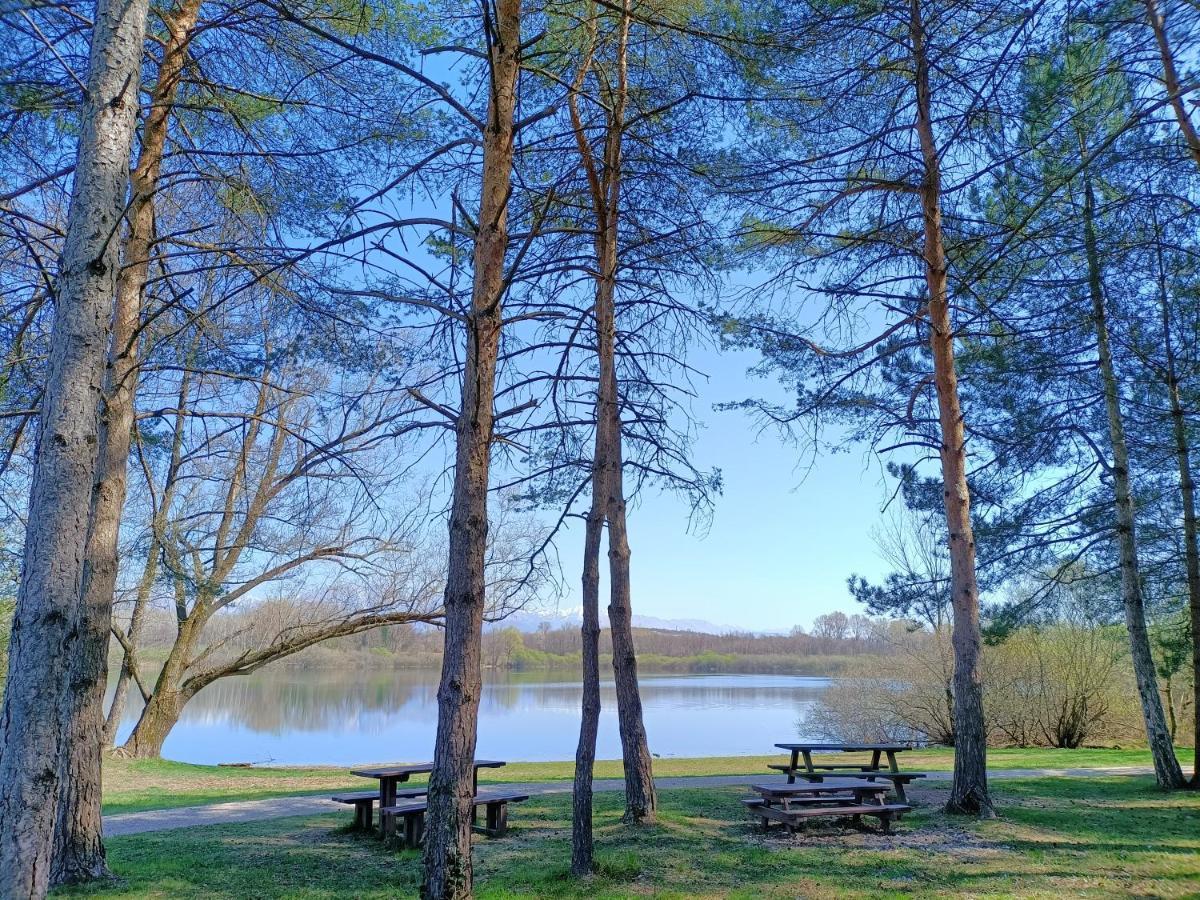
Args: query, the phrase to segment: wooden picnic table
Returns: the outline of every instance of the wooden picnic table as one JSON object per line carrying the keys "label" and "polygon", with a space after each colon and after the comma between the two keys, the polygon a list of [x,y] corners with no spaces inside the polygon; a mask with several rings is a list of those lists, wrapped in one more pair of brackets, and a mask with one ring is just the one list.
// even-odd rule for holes
{"label": "wooden picnic table", "polygon": [[[912,749],[911,745],[902,743],[841,743],[788,742],[777,743],[776,747],[791,752],[788,765],[771,766],[784,772],[789,784],[794,784],[798,776],[816,782],[841,772],[846,777],[869,778],[874,775],[893,782],[898,798],[903,802],[907,802],[903,783],[923,775],[916,773],[902,773],[895,754]],[[846,764],[814,763],[813,753],[871,753],[870,761]],[[886,757],[888,769],[884,770],[882,760]]]}
{"label": "wooden picnic table", "polygon": [[[431,773],[434,767],[432,762],[374,767],[351,770],[351,774],[360,777],[377,779],[379,783],[379,805],[381,810],[396,806],[398,785],[409,780],[412,775]],[[476,759],[473,763],[473,793],[478,795],[478,771],[482,768],[498,768],[507,765],[504,761]],[[385,828],[385,817],[381,816],[381,828]]]}

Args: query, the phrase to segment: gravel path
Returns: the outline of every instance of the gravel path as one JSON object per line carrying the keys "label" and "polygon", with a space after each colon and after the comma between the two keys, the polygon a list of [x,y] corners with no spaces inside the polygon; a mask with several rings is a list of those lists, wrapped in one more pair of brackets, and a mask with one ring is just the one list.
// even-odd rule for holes
{"label": "gravel path", "polygon": [[[321,814],[339,810],[347,812],[347,822],[350,818],[349,807],[334,803],[326,797],[309,795],[229,802],[198,806],[109,815],[104,817],[104,834],[109,837],[189,827],[250,822],[290,816]],[[994,770],[988,774],[991,779],[1042,777],[1094,777],[1154,774],[1151,767],[1110,767],[1104,768],[1031,769]],[[737,786],[774,780],[769,776],[735,775],[667,777],[655,779],[659,789]],[[504,788],[534,795],[570,793],[572,781],[561,780],[552,782],[504,783]],[[625,787],[622,779],[597,779],[594,783],[595,791],[621,791]],[[929,781],[949,781],[951,773],[930,773]]]}

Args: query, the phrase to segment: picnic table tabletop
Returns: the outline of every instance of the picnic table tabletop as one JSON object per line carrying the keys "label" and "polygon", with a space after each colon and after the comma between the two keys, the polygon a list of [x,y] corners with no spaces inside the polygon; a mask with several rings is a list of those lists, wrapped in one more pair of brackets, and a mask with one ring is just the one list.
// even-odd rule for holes
{"label": "picnic table tabletop", "polygon": [[794,795],[799,796],[851,792],[863,794],[873,794],[888,793],[889,785],[878,783],[865,783],[861,781],[825,781],[802,784],[774,783],[751,784],[750,789],[766,797]]}
{"label": "picnic table tabletop", "polygon": [[898,752],[913,749],[912,745],[903,743],[825,743],[803,742],[786,742],[774,744],[777,748],[796,751],[823,752],[862,752],[885,751]]}
{"label": "picnic table tabletop", "polygon": [[[405,780],[415,774],[423,774],[432,772],[434,767],[432,762],[419,763],[362,768],[351,770],[352,775],[369,778]],[[477,771],[480,768],[498,768],[506,765],[505,761],[489,760],[474,760],[473,765]]]}

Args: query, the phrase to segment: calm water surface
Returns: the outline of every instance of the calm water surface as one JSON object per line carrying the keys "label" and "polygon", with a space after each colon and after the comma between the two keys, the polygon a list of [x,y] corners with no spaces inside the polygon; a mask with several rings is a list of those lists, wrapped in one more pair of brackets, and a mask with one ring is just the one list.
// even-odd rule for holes
{"label": "calm water surface", "polygon": [[[238,762],[347,765],[356,763],[432,758],[437,712],[437,671],[400,671],[381,674],[282,671],[228,679],[211,684],[192,700],[163,748],[165,758],[198,763]],[[832,681],[824,678],[770,675],[643,675],[640,683],[651,750],[661,757],[770,754],[776,741],[795,739],[805,714]],[[582,685],[558,673],[487,673],[481,702],[477,756],[484,758],[535,761],[573,759],[576,750]],[[598,744],[598,758],[620,758],[614,687],[610,680],[602,685],[602,711]],[[136,721],[138,709],[130,709],[122,728],[122,739]]]}

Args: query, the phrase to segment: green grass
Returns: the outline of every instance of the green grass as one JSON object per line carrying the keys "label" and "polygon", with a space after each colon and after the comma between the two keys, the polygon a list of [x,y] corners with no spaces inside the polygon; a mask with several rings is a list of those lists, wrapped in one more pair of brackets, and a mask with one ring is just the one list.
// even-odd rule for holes
{"label": "green grass", "polygon": [[[902,822],[895,837],[822,827],[789,839],[780,829],[766,837],[750,824],[738,801],[740,789],[663,791],[658,825],[640,828],[620,825],[620,794],[597,794],[597,875],[581,882],[568,876],[570,799],[565,796],[537,797],[511,811],[512,832],[504,839],[476,843],[477,896],[482,900],[526,898],[662,898],[887,898],[917,896],[1034,897],[1180,897],[1200,895],[1200,794],[1162,794],[1149,778],[1041,779],[997,781],[993,788],[1002,818],[983,822],[947,817],[939,811],[943,789],[924,784],[916,793],[922,805]],[[110,839],[109,860],[119,883],[63,891],[60,896],[122,898],[374,898],[415,896],[421,874],[418,852],[391,853],[371,838],[344,830],[347,815],[326,815],[235,826],[208,827]]]}
{"label": "green grass", "polygon": [[[130,760],[108,758],[104,770],[104,812],[113,813],[300,794],[369,789],[370,783],[350,775],[345,768],[229,768],[194,765],[162,760]],[[989,764],[993,769],[1106,767],[1150,765],[1149,753],[1144,750],[1083,749],[1079,750],[1000,749],[989,752]],[[764,775],[768,764],[782,760],[782,753],[768,756],[657,759],[654,765],[657,776]],[[480,771],[482,782],[571,780],[574,762],[514,763],[501,769]],[[902,755],[903,768],[921,771],[951,771],[954,759],[950,750],[911,751]],[[604,760],[596,763],[596,777],[619,778],[623,773],[620,760]],[[1191,764],[1191,751],[1180,750],[1183,765]]]}

